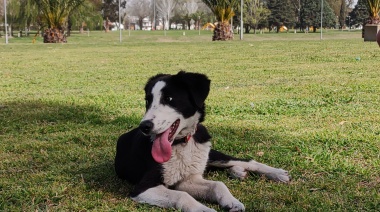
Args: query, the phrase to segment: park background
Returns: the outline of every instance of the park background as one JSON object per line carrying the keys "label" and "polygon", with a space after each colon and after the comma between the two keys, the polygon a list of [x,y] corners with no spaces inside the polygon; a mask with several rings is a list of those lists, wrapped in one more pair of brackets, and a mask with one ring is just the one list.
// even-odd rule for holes
{"label": "park background", "polygon": [[[143,87],[149,77],[159,73],[176,73],[183,70],[207,74],[212,81],[210,94],[206,102],[207,117],[204,123],[210,131],[214,148],[232,155],[250,159],[288,170],[294,179],[288,184],[272,182],[253,174],[243,181],[229,178],[226,172],[212,172],[204,174],[207,179],[223,181],[235,196],[244,203],[248,211],[379,211],[380,169],[379,143],[380,137],[380,78],[379,73],[380,49],[375,42],[363,42],[361,29],[335,29],[325,28],[321,39],[319,30],[315,33],[287,31],[244,34],[244,39],[239,41],[237,33],[234,40],[226,42],[212,42],[212,30],[157,30],[153,31],[129,30],[115,31],[108,32],[88,30],[83,33],[75,29],[65,44],[44,44],[42,37],[34,35],[10,38],[7,45],[3,36],[0,41],[0,211],[88,211],[175,211],[133,202],[127,195],[132,186],[116,177],[113,166],[117,138],[123,133],[137,126],[143,115],[145,106]],[[216,205],[204,203],[219,211],[223,210]]]}

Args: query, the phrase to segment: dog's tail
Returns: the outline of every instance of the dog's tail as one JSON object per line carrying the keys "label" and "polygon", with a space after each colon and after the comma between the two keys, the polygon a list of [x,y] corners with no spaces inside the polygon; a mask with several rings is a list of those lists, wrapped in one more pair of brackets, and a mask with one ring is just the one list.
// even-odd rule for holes
{"label": "dog's tail", "polygon": [[253,172],[260,175],[263,175],[272,180],[282,182],[290,182],[290,177],[287,171],[280,169],[274,168],[258,162],[251,160],[242,159],[233,157],[217,151],[212,149],[209,153],[209,159],[207,164],[209,170],[216,169],[227,169],[232,177],[240,179],[244,179],[248,176],[248,172]]}

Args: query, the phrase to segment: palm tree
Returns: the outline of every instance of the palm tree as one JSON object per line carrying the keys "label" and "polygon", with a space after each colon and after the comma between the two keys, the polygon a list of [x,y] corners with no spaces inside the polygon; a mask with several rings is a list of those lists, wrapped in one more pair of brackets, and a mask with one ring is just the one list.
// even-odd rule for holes
{"label": "palm tree", "polygon": [[368,22],[368,23],[373,24],[380,24],[380,18],[379,14],[380,10],[380,0],[367,0],[368,2],[368,11],[370,16]]}
{"label": "palm tree", "polygon": [[368,4],[367,3],[367,8],[369,16],[367,20],[367,23],[364,25],[362,37],[364,38],[364,41],[376,41],[376,35],[380,29],[380,19],[379,15],[380,9],[380,0],[366,0]]}
{"label": "palm tree", "polygon": [[230,21],[231,19],[235,14],[233,10],[234,8],[238,8],[239,4],[239,0],[202,0],[211,10],[215,16],[217,20],[217,24],[215,26],[214,30],[214,34],[212,38],[213,41],[218,40],[232,40],[233,38],[233,32],[230,25]]}
{"label": "palm tree", "polygon": [[44,32],[44,43],[58,43],[67,42],[65,33],[64,32],[65,26],[67,19],[71,12],[72,12],[84,3],[85,0],[31,0],[37,5],[39,13],[39,19],[43,26],[47,27]]}

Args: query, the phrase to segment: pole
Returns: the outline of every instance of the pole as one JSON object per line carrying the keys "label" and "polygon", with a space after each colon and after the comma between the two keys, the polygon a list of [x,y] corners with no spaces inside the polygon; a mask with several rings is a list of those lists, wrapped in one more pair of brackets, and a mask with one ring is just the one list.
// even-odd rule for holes
{"label": "pole", "polygon": [[119,42],[121,43],[122,42],[122,38],[121,25],[121,0],[119,0],[119,6],[118,4],[119,8]]}
{"label": "pole", "polygon": [[240,23],[240,40],[243,40],[243,0],[241,0],[241,13],[240,16],[241,14],[240,18],[241,16],[240,20],[241,18]]}
{"label": "pole", "polygon": [[200,35],[200,16],[198,16],[198,31],[199,33],[198,34]]}
{"label": "pole", "polygon": [[323,38],[323,34],[322,36],[323,32],[323,0],[321,0],[321,27],[320,36],[320,40],[324,39]]}
{"label": "pole", "polygon": [[153,26],[153,29],[156,30],[156,0],[154,0],[154,17],[153,24],[154,22]]}
{"label": "pole", "polygon": [[7,4],[6,0],[4,0],[4,8],[5,24],[5,39],[6,37],[5,43],[8,44],[8,32],[7,27],[8,29],[7,18],[7,7],[6,9]]}

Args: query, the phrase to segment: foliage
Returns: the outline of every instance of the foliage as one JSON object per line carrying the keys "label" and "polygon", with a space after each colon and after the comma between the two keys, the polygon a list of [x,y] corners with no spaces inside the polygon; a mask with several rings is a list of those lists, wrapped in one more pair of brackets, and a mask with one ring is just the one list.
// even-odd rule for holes
{"label": "foliage", "polygon": [[233,9],[236,8],[238,8],[239,4],[240,1],[236,0],[202,0],[210,9],[212,11],[216,18],[218,22],[223,22],[223,23],[227,22],[228,23],[235,14]]}
{"label": "foliage", "polygon": [[85,1],[82,5],[78,7],[75,11],[71,12],[69,17],[68,24],[69,31],[73,27],[75,27],[75,29],[79,29],[82,33],[84,29],[85,28],[91,30],[102,30],[100,22],[101,24],[103,21],[103,19],[99,10],[98,11],[99,6],[89,1]]}
{"label": "foliage", "polygon": [[[32,25],[32,23],[36,22],[38,13],[37,12],[36,5],[30,0],[8,0],[7,3],[7,20],[10,27],[11,34],[13,35],[15,29],[16,30],[23,30],[25,27],[28,28]],[[2,2],[1,5],[3,5]]]}
{"label": "foliage", "polygon": [[380,10],[380,0],[367,0],[368,4],[368,8],[369,18],[368,23],[373,24],[380,24],[380,18],[379,14]]}
{"label": "foliage", "polygon": [[277,31],[278,33],[281,27],[282,26],[291,27],[295,25],[296,17],[296,10],[294,4],[290,1],[292,0],[268,0],[267,2],[267,6],[271,13],[268,18],[268,23],[270,28],[276,27]]}
{"label": "foliage", "polygon": [[351,24],[355,26],[359,26],[360,25],[364,26],[369,16],[368,9],[368,4],[367,0],[358,0],[357,3],[353,9],[349,14],[351,20]]}
{"label": "foliage", "polygon": [[267,22],[266,24],[267,19],[271,12],[270,11],[266,6],[262,0],[246,0],[245,2],[244,9],[243,20],[245,28],[245,33],[249,33],[250,29],[253,28],[255,33],[256,33],[256,29],[266,26]]}
{"label": "foliage", "polygon": [[[193,0],[189,1],[187,1],[182,4],[181,11],[182,16],[185,21],[188,28],[190,31],[191,21],[191,20],[196,21],[198,20],[197,13],[196,15],[198,8],[198,4]],[[185,25],[184,26],[185,28]]]}
{"label": "foliage", "polygon": [[202,0],[210,9],[215,16],[218,23],[217,24],[214,29],[214,34],[212,40],[232,40],[233,38],[233,34],[232,29],[229,22],[234,16],[235,15],[234,10],[234,8],[238,8],[239,4],[239,0]]}
{"label": "foliage", "polygon": [[61,30],[64,28],[64,25],[67,20],[67,19],[71,12],[72,12],[85,2],[85,0],[33,0],[37,6],[38,8],[39,13],[39,17],[42,23],[49,28],[55,28]]}
{"label": "foliage", "polygon": [[[117,0],[103,0],[102,2],[101,10],[103,15],[103,19],[106,20],[108,20],[112,22],[118,21],[119,17],[119,1]],[[121,0],[120,5],[123,10],[126,6],[126,0]]]}
{"label": "foliage", "polygon": [[[320,27],[321,19],[321,3],[320,1],[308,0],[302,0],[301,3],[301,12],[300,10],[301,16],[300,18],[301,22],[301,26],[304,30],[307,27],[313,27],[315,33],[316,29]],[[327,2],[324,0],[323,9],[323,26],[326,27],[334,27],[336,22],[336,18],[333,11]]]}

